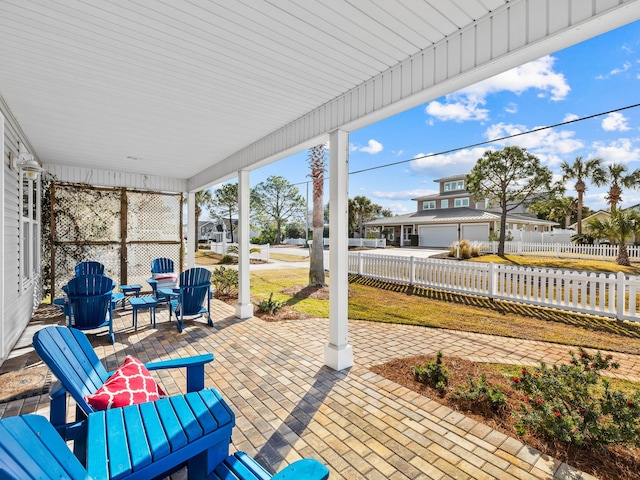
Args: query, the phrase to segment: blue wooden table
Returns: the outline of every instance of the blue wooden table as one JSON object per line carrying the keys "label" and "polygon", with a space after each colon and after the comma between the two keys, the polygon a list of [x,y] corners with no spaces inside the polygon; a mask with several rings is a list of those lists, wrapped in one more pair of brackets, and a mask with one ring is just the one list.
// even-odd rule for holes
{"label": "blue wooden table", "polygon": [[137,322],[138,310],[148,308],[150,315],[150,321],[155,329],[156,325],[156,309],[158,302],[156,298],[152,296],[144,296],[140,297],[129,298],[129,302],[133,311],[132,315],[133,317],[133,325],[135,330],[137,331]]}

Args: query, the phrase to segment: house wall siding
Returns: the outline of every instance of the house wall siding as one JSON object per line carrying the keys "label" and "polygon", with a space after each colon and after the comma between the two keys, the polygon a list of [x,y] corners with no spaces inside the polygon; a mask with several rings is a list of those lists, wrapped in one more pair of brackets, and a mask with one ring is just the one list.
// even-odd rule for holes
{"label": "house wall siding", "polygon": [[2,302],[0,306],[0,364],[5,360],[31,318],[33,305],[33,287],[26,288],[21,292],[19,272],[20,249],[19,234],[20,223],[18,174],[10,169],[10,153],[18,154],[18,142],[23,142],[28,145],[19,125],[4,103],[0,101],[0,117],[4,118],[4,131],[2,135],[3,180],[2,205],[2,239],[3,243],[2,268]]}

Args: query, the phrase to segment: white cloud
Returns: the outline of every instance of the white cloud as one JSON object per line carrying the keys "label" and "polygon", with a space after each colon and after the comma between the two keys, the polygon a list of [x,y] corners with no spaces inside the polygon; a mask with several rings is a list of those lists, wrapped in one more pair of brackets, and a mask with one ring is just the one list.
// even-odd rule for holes
{"label": "white cloud", "polygon": [[459,122],[470,120],[484,120],[488,118],[488,110],[480,108],[478,103],[470,102],[466,99],[462,99],[458,102],[453,102],[444,104],[437,101],[433,101],[428,104],[426,108],[426,113],[442,121],[453,120]]}
{"label": "white cloud", "polygon": [[543,96],[549,95],[552,101],[563,100],[571,90],[564,75],[553,70],[555,58],[548,55],[490,78],[463,89],[459,93],[470,98],[483,99],[490,94],[508,90],[519,95],[529,89],[538,89]]}
{"label": "white cloud", "polygon": [[[574,138],[575,132],[569,130],[545,129],[523,135],[494,142],[500,146],[515,145],[526,149],[531,153],[539,157],[542,163],[553,165],[557,164],[562,160],[557,156],[571,153],[585,146],[581,141]],[[539,127],[529,128],[523,125],[499,123],[490,126],[485,133],[486,139],[494,139],[512,135],[516,135],[529,130],[534,130]]]}
{"label": "white cloud", "polygon": [[470,150],[467,149],[458,151],[448,155],[440,155],[424,156],[424,154],[420,154],[415,157],[423,157],[425,158],[418,158],[410,163],[412,171],[419,174],[426,173],[439,176],[444,175],[449,175],[461,173],[468,173],[478,160],[484,153],[487,149],[478,147]]}
{"label": "white cloud", "polygon": [[624,72],[628,70],[632,67],[632,63],[627,61],[620,67],[612,69],[608,74],[603,75],[601,74],[595,77],[596,79],[600,80],[609,78],[609,77],[617,75]]}
{"label": "white cloud", "polygon": [[383,145],[379,142],[373,139],[370,139],[367,146],[363,146],[351,145],[350,148],[351,151],[357,151],[372,154],[376,154],[383,150]]}
{"label": "white cloud", "polygon": [[620,163],[625,164],[640,160],[640,149],[633,146],[632,142],[627,138],[621,138],[607,144],[603,142],[595,142],[593,145],[594,151],[593,156],[602,158],[604,164]]}
{"label": "white cloud", "polygon": [[[472,85],[446,97],[446,103],[435,101],[430,102],[424,110],[427,114],[439,120],[453,120],[459,122],[470,120],[482,121],[488,119],[489,110],[481,107],[486,104],[486,97],[491,94],[508,91],[519,95],[529,89],[535,89],[539,91],[538,96],[542,98],[548,97],[554,101],[562,100],[568,95],[570,88],[563,74],[553,71],[555,57],[546,56]],[[517,112],[517,104],[511,103],[506,108],[506,112],[513,113]]]}
{"label": "white cloud", "polygon": [[627,124],[627,120],[625,116],[618,112],[612,112],[603,119],[601,123],[602,128],[606,131],[626,131],[630,129]]}
{"label": "white cloud", "polygon": [[516,103],[512,102],[510,102],[505,108],[505,110],[507,113],[514,114],[518,112],[518,106]]}
{"label": "white cloud", "polygon": [[563,122],[568,122],[576,120],[580,118],[578,115],[571,113],[567,113],[563,119]]}

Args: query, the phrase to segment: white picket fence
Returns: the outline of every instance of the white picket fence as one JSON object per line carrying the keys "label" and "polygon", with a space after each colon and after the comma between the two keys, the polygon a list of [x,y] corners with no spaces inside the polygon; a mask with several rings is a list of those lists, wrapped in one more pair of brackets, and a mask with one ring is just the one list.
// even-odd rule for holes
{"label": "white picket fence", "polygon": [[522,267],[489,263],[482,263],[381,255],[372,255],[361,252],[349,253],[349,273],[381,280],[480,296],[615,318],[619,320],[639,321],[638,314],[640,307],[640,277],[627,276],[623,273],[613,274]]}
{"label": "white picket fence", "polygon": [[[261,251],[251,253],[249,258],[256,258],[261,259],[267,262],[271,261],[270,260],[270,244],[256,245],[258,244],[250,244],[250,249],[258,248]],[[233,256],[237,256],[237,254],[231,253],[228,252],[228,247],[233,246],[238,247],[238,243],[224,242],[210,242],[211,251],[217,254],[223,255],[228,254]]]}
{"label": "white picket fence", "polygon": [[[512,254],[545,257],[609,260],[617,257],[618,253],[618,245],[580,245],[568,243],[540,243],[512,241],[510,242],[505,242],[505,254]],[[498,242],[476,242],[480,249],[480,253],[497,253],[498,249]],[[631,261],[640,261],[640,246],[627,245],[628,254]]]}

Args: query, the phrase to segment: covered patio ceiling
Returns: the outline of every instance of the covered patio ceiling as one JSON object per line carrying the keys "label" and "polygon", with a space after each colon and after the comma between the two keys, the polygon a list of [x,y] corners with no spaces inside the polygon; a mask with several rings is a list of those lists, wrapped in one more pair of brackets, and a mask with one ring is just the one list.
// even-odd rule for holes
{"label": "covered patio ceiling", "polygon": [[191,192],[231,177],[240,169],[249,169],[314,145],[331,129],[353,130],[559,49],[640,18],[640,2],[636,0],[229,0],[103,0],[99,2],[76,0],[3,0],[0,4],[0,95],[23,129],[31,150],[46,166],[66,166],[180,179]]}

